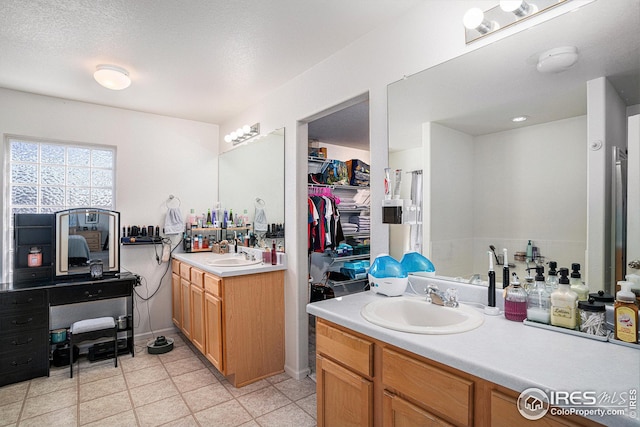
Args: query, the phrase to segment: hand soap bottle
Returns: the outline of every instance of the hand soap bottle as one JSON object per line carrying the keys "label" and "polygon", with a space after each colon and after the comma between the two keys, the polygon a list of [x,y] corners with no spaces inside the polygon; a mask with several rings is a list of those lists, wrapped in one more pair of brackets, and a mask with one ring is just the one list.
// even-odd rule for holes
{"label": "hand soap bottle", "polygon": [[550,324],[550,295],[545,288],[545,283],[543,274],[544,268],[543,266],[537,266],[535,280],[532,288],[528,290],[527,305],[527,319],[533,321],[546,324]]}
{"label": "hand soap bottle", "polygon": [[504,301],[505,309],[505,318],[513,321],[522,322],[527,316],[527,293],[520,285],[517,275],[514,272],[510,286],[506,288]]}
{"label": "hand soap bottle", "polygon": [[588,288],[581,279],[580,268],[580,264],[574,262],[571,267],[572,269],[570,283],[571,290],[575,292],[578,296],[578,301],[587,301],[588,299],[589,290]]}
{"label": "hand soap bottle", "polygon": [[614,333],[615,339],[631,343],[638,343],[638,307],[636,304],[635,294],[631,291],[632,282],[624,281],[619,281],[620,291],[617,292],[614,307]]}
{"label": "hand soap bottle", "polygon": [[559,270],[560,276],[558,289],[551,293],[551,317],[550,315],[551,325],[563,327],[570,329],[576,329],[578,325],[577,319],[578,319],[577,313],[578,295],[571,289],[568,275],[569,273],[567,268],[562,268]]}
{"label": "hand soap bottle", "polygon": [[549,261],[549,270],[548,275],[546,281],[546,290],[550,293],[554,291],[558,288],[558,281],[556,267],[557,269],[557,262],[553,261]]}

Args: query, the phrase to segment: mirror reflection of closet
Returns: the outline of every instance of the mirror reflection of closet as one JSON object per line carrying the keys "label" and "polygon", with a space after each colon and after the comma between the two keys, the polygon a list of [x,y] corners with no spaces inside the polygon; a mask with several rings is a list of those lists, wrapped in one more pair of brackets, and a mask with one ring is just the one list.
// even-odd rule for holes
{"label": "mirror reflection of closet", "polygon": [[[343,231],[345,238],[342,243],[359,243],[352,246],[361,251],[358,256],[336,257],[335,251],[323,251],[318,248],[309,251],[309,284],[310,288],[317,284],[325,284],[330,291],[329,295],[339,296],[363,291],[367,285],[366,280],[346,280],[341,284],[328,279],[328,272],[339,273],[345,262],[369,261],[370,256],[365,246],[368,245],[369,231],[361,231],[349,220],[353,215],[368,219],[370,213],[368,203],[366,208],[354,201],[368,200],[369,188],[338,184],[328,184],[314,177],[330,165],[329,161],[336,160],[344,162],[355,159],[362,161],[371,167],[369,139],[369,109],[368,94],[318,114],[308,119],[308,138],[314,154],[320,151],[322,158],[310,157],[308,164],[308,193],[311,199],[316,196],[332,200],[337,206],[341,223],[346,224]],[[309,363],[311,375],[315,375],[315,318],[309,314]]]}

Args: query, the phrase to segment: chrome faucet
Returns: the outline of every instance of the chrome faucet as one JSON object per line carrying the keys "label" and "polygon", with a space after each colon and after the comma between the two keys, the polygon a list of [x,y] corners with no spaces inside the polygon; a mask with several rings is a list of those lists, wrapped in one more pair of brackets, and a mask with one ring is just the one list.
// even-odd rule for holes
{"label": "chrome faucet", "polygon": [[251,252],[251,253],[245,250],[240,250],[240,253],[244,255],[245,260],[248,260],[255,261],[255,257],[254,253]]}
{"label": "chrome faucet", "polygon": [[454,308],[459,306],[457,299],[457,290],[450,288],[445,292],[440,291],[436,285],[430,285],[424,290],[427,294],[427,301],[434,304],[442,306],[450,307]]}

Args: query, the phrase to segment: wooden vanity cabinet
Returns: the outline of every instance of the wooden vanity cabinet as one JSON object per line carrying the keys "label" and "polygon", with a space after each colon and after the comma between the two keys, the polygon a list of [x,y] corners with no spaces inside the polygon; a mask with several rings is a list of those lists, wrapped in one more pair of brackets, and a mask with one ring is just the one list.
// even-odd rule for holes
{"label": "wooden vanity cabinet", "polygon": [[181,286],[181,278],[179,272],[180,266],[180,262],[174,259],[171,261],[172,269],[172,320],[174,324],[178,329],[182,329],[182,309]]}
{"label": "wooden vanity cabinet", "polygon": [[534,425],[539,426],[600,426],[596,422],[577,416],[553,416],[549,414],[537,421],[530,421],[520,415],[516,404],[519,393],[483,379],[417,355],[319,318],[316,323],[317,399],[317,418],[319,427],[344,426],[406,427],[419,426],[485,426],[498,427]]}
{"label": "wooden vanity cabinet", "polygon": [[[178,298],[178,292],[173,291],[174,323],[194,345],[236,388],[284,371],[284,271],[278,271],[227,277],[222,278],[194,267],[182,261],[174,260],[172,267],[180,272],[180,305],[174,300]],[[176,322],[177,307],[181,307],[181,322]]]}

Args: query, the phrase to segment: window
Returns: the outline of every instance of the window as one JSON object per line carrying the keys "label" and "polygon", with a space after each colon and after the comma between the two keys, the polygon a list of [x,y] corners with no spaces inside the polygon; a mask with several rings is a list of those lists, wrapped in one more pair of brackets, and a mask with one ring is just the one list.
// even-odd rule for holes
{"label": "window", "polygon": [[4,247],[10,249],[4,251],[3,268],[5,281],[9,279],[13,254],[12,227],[14,213],[51,213],[64,209],[75,207],[94,207],[108,209],[115,209],[115,147],[89,145],[39,140],[9,136],[6,142],[5,165],[7,189],[5,196]]}

